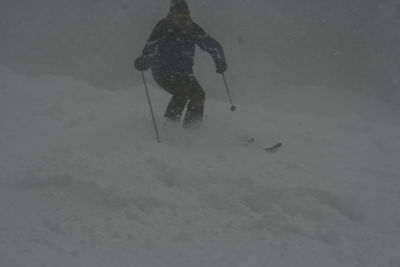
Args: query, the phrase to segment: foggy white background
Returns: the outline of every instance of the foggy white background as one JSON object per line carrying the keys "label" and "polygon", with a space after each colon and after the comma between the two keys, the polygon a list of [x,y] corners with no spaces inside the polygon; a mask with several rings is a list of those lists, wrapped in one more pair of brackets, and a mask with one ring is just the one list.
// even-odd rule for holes
{"label": "foggy white background", "polygon": [[[184,267],[262,267],[267,266],[306,267],[396,267],[400,266],[400,125],[399,58],[400,36],[399,2],[386,0],[270,0],[188,0],[194,20],[224,45],[229,67],[226,77],[239,110],[231,112],[221,77],[217,75],[211,57],[198,49],[195,72],[209,97],[206,103],[204,123],[194,132],[164,125],[163,113],[170,96],[152,82],[150,72],[146,72],[156,121],[159,126],[161,143],[156,142],[152,123],[140,74],[133,66],[155,24],[168,13],[170,1],[88,0],[0,0],[0,266],[13,267],[92,267],[128,266],[153,267],[163,266]],[[284,146],[276,153],[267,153],[262,149],[281,141]]]}
{"label": "foggy white background", "polygon": [[[229,66],[228,78],[235,88],[236,98],[266,94],[282,85],[321,86],[335,90],[339,88],[361,92],[394,102],[399,100],[400,69],[400,30],[399,2],[394,0],[329,0],[325,1],[315,0],[300,1],[286,0],[203,0],[189,2],[193,18],[224,46]],[[168,13],[170,0],[143,1],[125,0],[74,0],[68,1],[52,0],[21,1],[1,0],[0,5],[0,63],[20,73],[29,74],[54,74],[71,76],[98,86],[114,90],[140,84],[140,77],[133,67],[133,61],[140,54],[145,42],[156,23]],[[214,73],[215,68],[209,56],[198,49],[195,71],[209,96],[221,97],[223,92],[214,89],[221,80]]]}

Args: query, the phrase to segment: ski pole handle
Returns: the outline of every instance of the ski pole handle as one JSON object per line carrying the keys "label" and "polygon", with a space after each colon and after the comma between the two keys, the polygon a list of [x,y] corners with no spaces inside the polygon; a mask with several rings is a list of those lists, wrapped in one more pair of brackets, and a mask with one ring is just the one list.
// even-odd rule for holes
{"label": "ski pole handle", "polygon": [[222,75],[224,82],[226,90],[231,106],[231,111],[233,112],[237,110],[237,108],[233,103],[229,88],[225,77],[224,73],[220,74]]}

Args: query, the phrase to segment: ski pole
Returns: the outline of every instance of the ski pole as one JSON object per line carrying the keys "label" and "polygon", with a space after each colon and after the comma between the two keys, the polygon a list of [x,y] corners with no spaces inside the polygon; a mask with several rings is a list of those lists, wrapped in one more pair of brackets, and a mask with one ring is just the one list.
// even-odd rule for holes
{"label": "ski pole", "polygon": [[158,130],[154,114],[150,98],[149,92],[146,81],[145,76],[143,71],[141,71],[142,76],[145,89],[146,93],[147,99],[149,106],[151,114],[154,127],[157,140],[158,143],[160,143],[160,139]]}
{"label": "ski pole", "polygon": [[223,72],[222,75],[226,89],[227,93],[231,106],[231,111],[233,112],[237,110],[237,108],[233,103],[229,88],[224,74]]}

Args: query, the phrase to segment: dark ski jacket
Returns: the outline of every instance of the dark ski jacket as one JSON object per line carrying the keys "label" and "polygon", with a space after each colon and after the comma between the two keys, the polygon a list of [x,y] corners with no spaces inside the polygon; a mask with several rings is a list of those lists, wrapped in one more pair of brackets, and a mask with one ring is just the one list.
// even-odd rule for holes
{"label": "dark ski jacket", "polygon": [[146,44],[143,50],[142,56],[147,67],[151,67],[154,79],[159,80],[171,75],[178,74],[190,75],[193,74],[193,70],[195,50],[195,45],[197,45],[203,50],[207,51],[212,57],[215,63],[221,62],[225,62],[225,58],[223,48],[215,39],[210,36],[197,24],[193,22],[186,29],[181,29],[177,28],[169,16],[161,20],[156,26]]}

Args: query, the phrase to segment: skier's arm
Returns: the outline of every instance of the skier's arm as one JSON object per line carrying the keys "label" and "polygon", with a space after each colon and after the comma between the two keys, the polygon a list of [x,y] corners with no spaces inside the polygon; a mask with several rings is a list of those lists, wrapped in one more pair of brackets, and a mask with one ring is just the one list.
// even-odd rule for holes
{"label": "skier's arm", "polygon": [[224,53],[223,48],[217,40],[216,40],[205,32],[199,25],[195,24],[195,28],[196,44],[203,50],[209,53],[212,57],[218,69],[219,64],[220,65],[225,65],[224,71],[222,71],[223,73],[226,69],[226,62]]}
{"label": "skier's arm", "polygon": [[165,21],[163,20],[156,25],[149,38],[142,52],[142,58],[146,67],[146,69],[152,66],[153,65],[155,56],[158,54],[163,38],[165,30]]}

